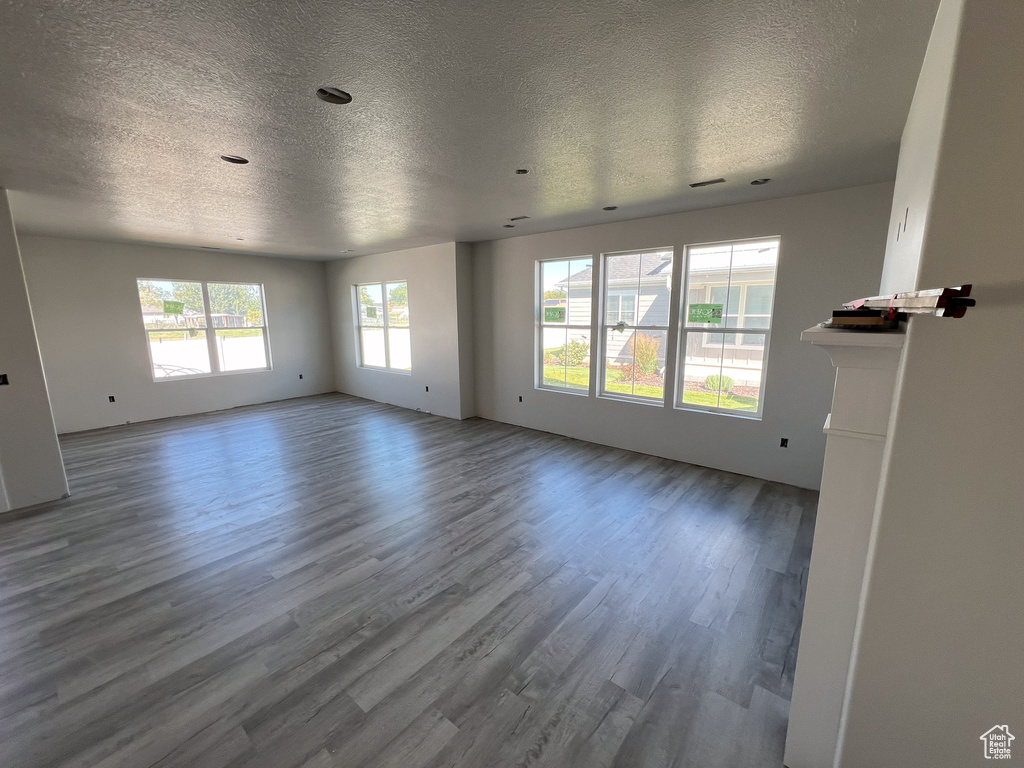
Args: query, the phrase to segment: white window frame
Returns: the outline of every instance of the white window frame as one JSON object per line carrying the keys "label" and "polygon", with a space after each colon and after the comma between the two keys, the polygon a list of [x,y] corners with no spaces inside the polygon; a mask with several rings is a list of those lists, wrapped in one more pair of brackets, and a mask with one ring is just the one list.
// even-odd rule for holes
{"label": "white window frame", "polygon": [[[778,283],[778,266],[782,253],[782,238],[778,236],[761,237],[703,243],[687,244],[684,249],[681,298],[679,308],[675,375],[674,409],[703,412],[755,420],[762,420],[766,393],[766,386],[771,335],[776,302],[775,289]],[[732,247],[746,243],[775,241],[778,250],[773,282],[759,280],[752,284],[773,286],[772,309],[767,329],[741,326],[732,328],[710,329],[706,327],[688,328],[687,315],[690,298],[690,250],[713,246]],[[711,334],[736,334],[738,343],[742,334],[752,334],[764,337],[764,345],[725,344],[723,348],[756,351],[762,352],[758,404],[757,411],[745,411],[717,406],[706,406],[682,402],[685,391],[685,362],[688,336],[692,333]],[[744,318],[746,291],[741,291],[741,305],[736,317]],[[720,287],[725,285],[727,297],[732,284],[732,269],[730,269],[729,278],[725,284],[714,284]]]}
{"label": "white window frame", "polygon": [[[671,370],[669,352],[672,340],[672,312],[668,316],[668,326],[639,325],[640,295],[636,297],[633,310],[634,325],[625,325],[623,332],[666,332],[666,355],[663,396],[658,398],[607,391],[607,341],[608,331],[615,328],[617,324],[608,325],[607,306],[609,298],[609,271],[607,267],[608,258],[666,252],[671,253],[672,275],[676,267],[675,246],[667,246],[602,253],[600,259],[600,303],[597,327],[597,333],[599,337],[597,365],[598,371],[597,393],[600,398],[664,407],[668,396],[672,391],[670,376]],[[670,308],[675,298],[675,279],[667,280]],[[621,295],[618,295],[617,316],[621,317]]]}
{"label": "white window frame", "polygon": [[[376,281],[354,284],[352,290],[357,359],[358,367],[368,370],[387,372],[407,376],[412,375],[411,350],[410,348],[410,369],[395,368],[391,367],[391,357],[389,332],[390,326],[388,307],[387,285],[405,284],[408,293],[409,280],[405,279],[391,279],[393,280]],[[381,288],[383,326],[363,326],[362,321],[360,288],[375,286]],[[362,328],[381,328],[384,333],[385,367],[364,364]],[[402,326],[409,329],[411,346],[411,308],[409,326]]]}
{"label": "white window frame", "polygon": [[[594,290],[596,273],[595,266],[598,260],[591,255],[541,259],[535,262],[536,309],[535,316],[535,389],[587,397],[593,392],[595,376],[595,358],[594,327],[595,309]],[[544,319],[544,306],[543,265],[552,263],[582,261],[590,258],[591,266],[590,325],[569,324],[570,315],[568,301],[570,292],[566,290],[566,323],[547,323]],[[554,327],[585,331],[590,335],[590,361],[588,381],[588,389],[584,391],[544,384],[544,350],[543,333],[545,327]]]}
{"label": "white window frame", "polygon": [[[151,378],[156,383],[241,374],[261,373],[273,370],[270,340],[269,322],[266,305],[266,291],[264,283],[243,281],[211,280],[205,281],[186,278],[147,278],[136,278],[136,299],[139,304]],[[150,333],[177,329],[152,329],[146,326],[141,304],[138,287],[139,282],[163,282],[196,283],[201,286],[206,327],[200,330],[205,331],[211,372],[156,377],[150,339]],[[208,287],[210,283],[216,284],[258,286],[260,290],[262,317],[262,335],[267,363],[265,367],[224,371],[220,369],[220,360],[216,344],[216,330],[231,330],[224,328],[218,329],[213,326],[212,313]]]}

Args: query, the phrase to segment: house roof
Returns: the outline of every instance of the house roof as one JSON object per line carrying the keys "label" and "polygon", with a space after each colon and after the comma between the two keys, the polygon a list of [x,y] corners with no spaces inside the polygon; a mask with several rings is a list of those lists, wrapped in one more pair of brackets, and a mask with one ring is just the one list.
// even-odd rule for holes
{"label": "house roof", "polygon": [[[636,281],[641,268],[641,256],[638,254],[632,257],[627,256],[608,259],[606,263],[606,279],[612,283],[627,283]],[[641,283],[650,284],[654,283],[663,284],[672,270],[672,258],[657,261],[649,257],[643,264],[643,272],[638,276]],[[593,279],[593,267],[591,266],[569,276],[567,280],[560,281],[557,285],[562,286],[584,283],[589,284]]]}

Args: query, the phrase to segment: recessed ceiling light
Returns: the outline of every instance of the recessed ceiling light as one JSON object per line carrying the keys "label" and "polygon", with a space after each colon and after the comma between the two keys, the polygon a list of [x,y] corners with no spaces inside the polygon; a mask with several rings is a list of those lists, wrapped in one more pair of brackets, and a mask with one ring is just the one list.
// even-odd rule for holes
{"label": "recessed ceiling light", "polygon": [[523,215],[525,216],[519,216],[511,218],[509,221],[512,222],[529,219],[531,217]]}
{"label": "recessed ceiling light", "polygon": [[221,155],[221,159],[226,162],[234,164],[248,164],[249,160],[245,158],[240,156],[230,155]]}
{"label": "recessed ceiling light", "polygon": [[513,224],[504,224],[503,227],[506,228],[514,228],[515,225]]}
{"label": "recessed ceiling light", "polygon": [[332,87],[322,87],[317,89],[316,93],[317,97],[326,102],[333,104],[349,104],[352,100],[352,96],[347,91]]}
{"label": "recessed ceiling light", "polygon": [[761,178],[750,181],[751,185],[763,185],[768,183],[772,180],[769,178]]}
{"label": "recessed ceiling light", "polygon": [[708,186],[725,182],[724,177],[715,179],[692,183],[689,186],[692,188],[696,188]]}
{"label": "recessed ceiling light", "polygon": [[529,170],[524,168],[520,168],[514,172],[518,175],[524,175],[529,173]]}
{"label": "recessed ceiling light", "polygon": [[617,210],[617,206],[606,206],[601,210],[608,211],[612,211]]}

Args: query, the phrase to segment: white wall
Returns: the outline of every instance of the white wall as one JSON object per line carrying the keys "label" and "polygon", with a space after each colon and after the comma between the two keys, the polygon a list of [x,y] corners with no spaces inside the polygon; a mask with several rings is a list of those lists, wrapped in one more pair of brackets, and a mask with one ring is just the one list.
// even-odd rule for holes
{"label": "white wall", "polygon": [[472,245],[468,243],[456,243],[456,257],[457,325],[459,352],[460,399],[460,418],[468,418],[476,415],[475,384],[474,327],[473,263]]}
{"label": "white wall", "polygon": [[[835,370],[821,363],[820,353],[799,341],[800,331],[824,319],[844,301],[875,292],[882,266],[886,223],[894,189],[892,183],[589,227],[477,244],[475,254],[477,410],[480,416],[615,446],[811,488],[819,485],[825,444],[822,428],[831,400]],[[577,257],[621,250],[674,246],[680,269],[684,245],[772,235],[782,236],[763,420],[759,421],[534,389],[534,267],[536,259]],[[790,438],[789,449],[779,448],[780,437]]]}
{"label": "white wall", "polygon": [[0,188],[0,373],[9,375],[9,385],[0,387],[0,512],[51,500],[67,495],[68,489],[48,395],[19,248],[6,190]]}
{"label": "white wall", "polygon": [[[65,433],[119,424],[208,411],[325,392],[334,390],[327,313],[325,267],[322,263],[131,244],[120,244],[27,236],[21,241],[29,292],[35,309],[38,334],[58,431]],[[193,379],[153,381],[135,280],[143,277],[189,280],[250,281],[264,283],[273,370]],[[115,403],[108,403],[108,394],[116,397]]]}
{"label": "white wall", "polygon": [[[873,768],[880,765],[960,766],[985,764],[980,735],[996,724],[1009,724],[1016,760],[1024,750],[1024,458],[1024,255],[1024,192],[1020,183],[1024,172],[1024,3],[1014,0],[943,0],[928,62],[939,73],[955,61],[931,205],[924,234],[917,288],[973,282],[978,305],[961,320],[918,317],[910,323],[876,517],[872,555],[839,764],[845,768]],[[932,143],[907,136],[901,149],[900,166],[920,163],[935,152]],[[930,102],[932,118],[941,119],[942,105]],[[949,34],[962,10],[960,36]]]}
{"label": "white wall", "polygon": [[880,295],[915,290],[926,229],[930,213],[940,147],[942,142],[955,55],[952,44],[958,37],[960,16],[949,3],[938,11],[900,146],[914,148],[913,152],[903,152],[899,162],[880,290]]}
{"label": "white wall", "polygon": [[[472,349],[460,341],[460,307],[457,271],[459,244],[446,243],[437,245],[332,262],[327,266],[337,391],[452,418],[464,418],[472,415],[473,381],[459,374],[468,367]],[[353,286],[364,282],[408,281],[412,368],[409,374],[360,367],[353,302]],[[461,322],[464,328],[467,321],[463,313]]]}

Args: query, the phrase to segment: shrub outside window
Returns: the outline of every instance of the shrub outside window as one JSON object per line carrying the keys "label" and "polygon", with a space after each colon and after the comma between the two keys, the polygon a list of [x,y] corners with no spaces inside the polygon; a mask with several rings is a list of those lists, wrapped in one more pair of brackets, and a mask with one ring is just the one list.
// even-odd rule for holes
{"label": "shrub outside window", "polygon": [[685,302],[680,330],[676,402],[678,408],[716,411],[761,417],[767,356],[770,339],[775,280],[780,243],[779,237],[762,239],[691,246],[686,248]]}
{"label": "shrub outside window", "polygon": [[572,259],[538,261],[538,353],[539,387],[581,393],[589,393],[590,383],[593,261],[592,256]]}
{"label": "shrub outside window", "polygon": [[358,333],[357,344],[361,367],[372,368],[408,374],[411,370],[411,334],[408,295],[408,285],[406,281],[376,283],[354,285],[354,302],[356,307]]}

